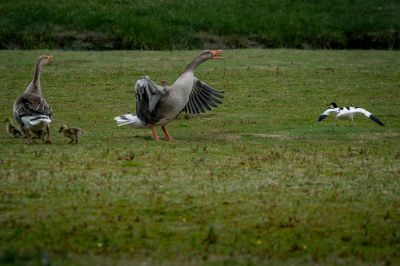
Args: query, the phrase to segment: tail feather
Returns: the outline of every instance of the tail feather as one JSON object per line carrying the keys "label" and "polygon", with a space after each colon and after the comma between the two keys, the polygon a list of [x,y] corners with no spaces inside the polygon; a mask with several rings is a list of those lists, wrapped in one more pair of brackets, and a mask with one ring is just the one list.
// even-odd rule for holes
{"label": "tail feather", "polygon": [[40,127],[44,127],[51,123],[51,120],[49,116],[44,115],[41,115],[37,116],[25,116],[21,117],[21,119],[26,128],[33,128]]}
{"label": "tail feather", "polygon": [[143,122],[135,115],[129,113],[127,114],[126,114],[115,117],[114,118],[117,124],[117,126],[121,126],[128,125],[139,128],[145,126]]}

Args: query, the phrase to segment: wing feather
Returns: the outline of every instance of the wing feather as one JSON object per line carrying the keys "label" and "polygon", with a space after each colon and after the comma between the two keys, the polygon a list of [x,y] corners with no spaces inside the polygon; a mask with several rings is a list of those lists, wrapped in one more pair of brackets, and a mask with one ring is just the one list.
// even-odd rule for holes
{"label": "wing feather", "polygon": [[357,107],[353,110],[357,113],[361,113],[365,115],[365,116],[369,118],[373,121],[381,126],[384,126],[384,123],[371,113],[365,109]]}
{"label": "wing feather", "polygon": [[339,108],[329,108],[326,110],[321,114],[320,115],[318,118],[318,122],[322,121],[323,120],[327,117],[328,117],[329,114],[333,112],[338,113]]}
{"label": "wing feather", "polygon": [[149,123],[153,123],[158,122],[154,119],[156,119],[156,115],[157,111],[162,104],[163,100],[166,95],[166,89],[156,84],[149,78],[149,77],[145,76],[138,79],[135,85],[136,107],[136,113],[139,118],[144,121],[146,125]]}
{"label": "wing feather", "polygon": [[217,90],[205,83],[194,77],[193,87],[192,91],[189,97],[189,101],[182,111],[195,114],[198,113],[203,113],[207,110],[204,109],[211,110],[211,107],[216,107],[223,102],[218,100],[224,98],[222,94],[225,92]]}
{"label": "wing feather", "polygon": [[200,111],[195,101],[195,98],[191,98],[190,100],[191,102],[192,108],[193,106],[193,111],[196,113],[200,113]]}
{"label": "wing feather", "polygon": [[39,96],[34,94],[26,93],[22,95],[15,101],[13,109],[15,119],[17,120],[19,124],[23,124],[21,118],[25,116],[48,116],[50,119],[52,115],[52,109],[48,103],[45,98]]}
{"label": "wing feather", "polygon": [[361,113],[365,115],[367,117],[368,117],[372,114],[370,112],[362,108],[356,107],[355,109],[354,107],[354,112],[357,113]]}
{"label": "wing feather", "polygon": [[198,94],[204,97],[207,101],[207,102],[212,104],[213,107],[217,107],[216,103],[217,104],[221,104],[222,102],[215,98],[211,95],[206,93],[207,92],[202,91]]}
{"label": "wing feather", "polygon": [[202,109],[202,105],[201,103],[198,99],[198,97],[194,97],[192,98],[194,105],[195,105],[198,112],[198,113],[202,112],[203,113],[205,112],[203,108]]}
{"label": "wing feather", "polygon": [[372,114],[369,116],[370,119],[380,125],[380,126],[384,126],[383,122],[376,117]]}
{"label": "wing feather", "polygon": [[203,107],[204,107],[208,110],[211,110],[211,106],[210,108],[209,103],[204,97],[202,94],[197,95],[199,96],[198,99],[201,103]]}

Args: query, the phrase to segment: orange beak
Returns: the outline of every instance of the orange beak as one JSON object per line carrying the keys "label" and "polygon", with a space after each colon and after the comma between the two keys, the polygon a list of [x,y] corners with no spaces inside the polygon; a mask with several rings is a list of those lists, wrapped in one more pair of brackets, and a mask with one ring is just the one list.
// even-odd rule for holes
{"label": "orange beak", "polygon": [[51,61],[53,58],[53,56],[51,55],[49,55],[47,56],[49,61]]}
{"label": "orange beak", "polygon": [[212,59],[221,59],[221,55],[223,51],[224,50],[211,50],[212,55],[213,55]]}

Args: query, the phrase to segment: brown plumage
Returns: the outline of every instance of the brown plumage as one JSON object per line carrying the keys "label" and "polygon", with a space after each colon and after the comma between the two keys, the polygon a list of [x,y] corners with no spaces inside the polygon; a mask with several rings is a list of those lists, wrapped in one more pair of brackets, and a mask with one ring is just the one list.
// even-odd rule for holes
{"label": "brown plumage", "polygon": [[22,95],[18,97],[14,103],[13,110],[14,117],[27,137],[29,141],[35,138],[40,138],[47,144],[51,144],[50,137],[49,125],[51,122],[52,110],[50,106],[41,94],[40,77],[42,67],[54,58],[50,55],[42,55],[37,59],[32,80]]}
{"label": "brown plumage", "polygon": [[69,128],[65,125],[62,125],[59,130],[59,133],[61,133],[66,137],[72,140],[68,143],[70,144],[74,142],[76,143],[77,145],[79,136],[84,134],[85,132],[83,129],[79,128]]}
{"label": "brown plumage", "polygon": [[222,103],[223,91],[216,90],[194,76],[194,72],[197,66],[208,60],[221,58],[222,50],[207,50],[202,52],[195,58],[191,62],[185,69],[185,70],[171,86],[163,80],[160,86],[154,83],[149,77],[145,76],[138,79],[135,85],[136,114],[126,114],[118,116],[114,118],[118,126],[129,125],[136,128],[151,128],[154,140],[160,140],[156,132],[156,126],[161,126],[167,140],[172,142],[172,138],[168,132],[166,127],[168,123],[177,117],[180,112],[185,112],[194,114],[203,113]]}
{"label": "brown plumage", "polygon": [[7,133],[15,138],[21,138],[25,137],[25,135],[19,128],[15,126],[9,118],[8,118],[4,120],[4,122],[6,125],[6,129]]}

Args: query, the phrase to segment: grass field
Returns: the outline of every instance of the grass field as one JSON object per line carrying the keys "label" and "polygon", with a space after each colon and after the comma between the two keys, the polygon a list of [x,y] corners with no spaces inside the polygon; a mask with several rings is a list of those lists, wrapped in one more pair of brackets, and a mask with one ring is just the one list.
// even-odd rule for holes
{"label": "grass field", "polygon": [[2,0],[0,7],[0,49],[102,49],[144,49],[161,50],[219,48],[275,48],[279,47],[304,48],[355,49],[400,49],[400,2],[396,0],[333,0],[329,1],[291,0],[193,0],[189,1],[171,0],[155,0],[151,1],[135,0],[92,0],[88,1],[70,0],[66,1],[54,0],[37,1],[17,0]]}
{"label": "grass field", "polygon": [[[0,133],[0,264],[85,265],[127,265],[140,263],[174,265],[252,265],[269,264],[394,265],[400,263],[400,53],[390,51],[227,50],[223,55],[224,60],[207,62],[200,66],[195,75],[214,87],[225,91],[224,103],[211,112],[196,116],[182,115],[168,127],[175,142],[151,141],[151,131],[115,127],[113,116],[134,110],[133,84],[139,76],[148,75],[155,81],[165,80],[172,82],[199,51],[156,52],[124,51],[112,52],[67,52],[55,51],[0,51],[0,103],[1,119],[12,116],[12,103],[30,81],[34,62],[39,55],[52,53],[55,59],[43,69],[42,92],[54,109],[54,118],[51,128],[52,145],[36,144],[28,145],[25,140],[10,138],[3,129]],[[335,128],[331,117],[319,123],[315,120],[332,100],[343,106],[364,106],[385,123],[386,127],[380,127],[365,117],[357,117],[354,123],[340,120]],[[72,145],[56,131],[63,123],[85,129],[87,133],[78,145]]]}

